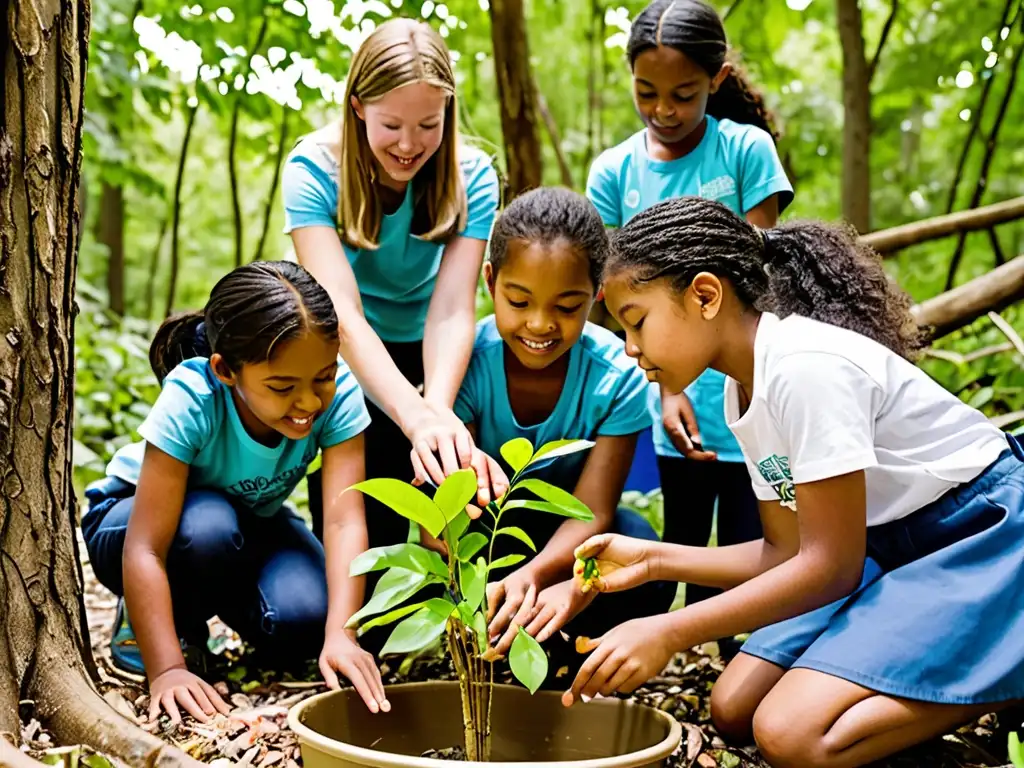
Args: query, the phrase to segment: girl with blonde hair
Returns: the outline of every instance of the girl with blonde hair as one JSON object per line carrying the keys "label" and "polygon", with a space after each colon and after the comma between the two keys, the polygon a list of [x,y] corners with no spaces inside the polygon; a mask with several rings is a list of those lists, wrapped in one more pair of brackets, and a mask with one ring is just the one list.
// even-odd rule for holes
{"label": "girl with blonde hair", "polygon": [[[455,81],[449,53],[440,35],[425,23],[403,18],[386,21],[366,39],[352,60],[342,118],[304,138],[291,153],[284,172],[285,231],[291,234],[297,258],[329,292],[339,318],[340,353],[369,397],[372,422],[366,434],[366,475],[439,482],[458,468],[478,464],[481,504],[503,490],[504,476],[489,477],[486,461],[452,408],[472,351],[475,328],[475,296],[486,244],[499,202],[498,178],[487,155],[459,141]],[[409,527],[405,519],[367,498],[370,547],[405,541]],[[322,520],[319,475],[310,475],[310,505],[316,530]],[[402,448],[411,445],[412,471]]]}

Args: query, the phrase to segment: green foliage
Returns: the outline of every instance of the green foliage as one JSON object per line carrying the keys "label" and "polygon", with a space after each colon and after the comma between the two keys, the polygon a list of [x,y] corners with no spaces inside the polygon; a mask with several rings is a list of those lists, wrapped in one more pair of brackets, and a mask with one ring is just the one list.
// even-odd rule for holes
{"label": "green foliage", "polygon": [[1011,732],[1008,738],[1008,745],[1009,757],[1014,768],[1024,768],[1024,746],[1022,746],[1019,736],[1016,732]]}
{"label": "green foliage", "polygon": [[[536,552],[536,546],[527,534],[516,526],[501,527],[502,513],[511,508],[529,508],[581,520],[593,520],[593,513],[572,495],[542,481],[520,477],[533,463],[592,448],[593,442],[564,440],[546,444],[536,451],[530,441],[520,438],[502,445],[501,453],[516,470],[506,496],[486,508],[493,521],[489,537],[478,531],[467,532],[470,524],[466,508],[477,492],[473,470],[460,470],[447,478],[431,499],[419,490],[398,481],[358,483],[349,489],[367,493],[436,536],[442,535],[449,553],[447,566],[438,554],[414,543],[372,549],[356,558],[349,569],[352,576],[387,568],[368,603],[348,622],[362,631],[401,619],[386,644],[381,654],[418,652],[436,641],[451,622],[467,634],[482,654],[488,648],[485,595],[489,572],[516,565],[525,559],[525,555],[516,553],[492,559],[494,540],[502,534],[515,538]],[[537,642],[521,632],[513,644],[509,659],[514,675],[533,692],[546,676],[547,659]],[[400,605],[429,583],[440,583],[447,586],[445,596],[406,606]],[[522,490],[537,495],[546,501],[509,498]],[[486,557],[472,558],[490,544]]]}

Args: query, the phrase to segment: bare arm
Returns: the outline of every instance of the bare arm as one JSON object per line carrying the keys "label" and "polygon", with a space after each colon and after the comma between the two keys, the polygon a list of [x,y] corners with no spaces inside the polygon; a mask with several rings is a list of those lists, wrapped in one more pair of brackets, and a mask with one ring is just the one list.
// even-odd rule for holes
{"label": "bare arm", "polygon": [[179,525],[186,491],[189,466],[147,443],[132,511],[127,528],[123,554],[123,579],[125,600],[150,683],[169,669],[186,667],[174,623],[171,593],[166,571],[166,557]]}
{"label": "bare arm", "polygon": [[590,537],[610,531],[635,449],[637,434],[621,436],[599,436],[591,449],[573,495],[589,507],[594,514],[594,520],[587,522],[569,519],[562,523],[548,542],[525,568],[533,571],[540,588],[557,581],[571,579],[576,548]]}
{"label": "bare arm", "polygon": [[415,388],[400,372],[380,339],[364,317],[357,282],[335,230],[324,226],[313,226],[293,230],[291,235],[298,260],[328,292],[338,315],[341,355],[353,372],[367,396],[376,404],[408,435],[416,421],[423,418],[426,404]]}
{"label": "bare arm", "polygon": [[762,229],[771,228],[777,225],[779,215],[778,194],[773,194],[751,209],[746,214],[746,218],[748,222]]}
{"label": "bare arm", "polygon": [[486,241],[458,236],[446,246],[425,323],[423,354],[425,378],[424,397],[429,404],[449,410],[451,409],[470,360],[474,341],[476,318],[476,289],[480,277]]}
{"label": "bare arm", "polygon": [[799,548],[793,556],[719,595],[683,609],[667,617],[674,647],[689,647],[718,637],[737,634],[790,618],[826,605],[849,594],[857,587],[862,574],[866,550],[866,492],[864,471],[858,471],[820,481],[796,486],[796,498],[798,506]]}

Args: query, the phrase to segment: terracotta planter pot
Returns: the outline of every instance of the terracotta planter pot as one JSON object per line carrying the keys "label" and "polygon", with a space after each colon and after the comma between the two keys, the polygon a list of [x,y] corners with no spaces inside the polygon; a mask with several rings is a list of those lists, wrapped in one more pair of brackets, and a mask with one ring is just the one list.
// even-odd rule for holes
{"label": "terracotta planter pot", "polygon": [[681,742],[681,726],[674,718],[656,709],[617,699],[601,699],[567,709],[561,704],[559,691],[541,691],[534,695],[518,686],[495,685],[493,694],[491,763],[457,763],[419,756],[426,751],[464,744],[460,693],[457,682],[432,682],[393,685],[386,688],[392,712],[372,715],[354,690],[334,691],[314,696],[296,705],[289,714],[289,725],[299,738],[305,768],[341,768],[345,766],[371,766],[375,768],[453,768],[457,765],[521,768],[523,764],[543,764],[552,768],[632,768],[640,766],[661,766]]}

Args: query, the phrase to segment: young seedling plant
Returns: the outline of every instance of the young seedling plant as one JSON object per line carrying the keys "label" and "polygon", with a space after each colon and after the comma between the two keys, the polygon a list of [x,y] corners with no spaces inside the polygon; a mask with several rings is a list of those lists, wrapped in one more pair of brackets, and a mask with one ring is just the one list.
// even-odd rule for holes
{"label": "young seedling plant", "polygon": [[[493,654],[487,630],[486,588],[490,571],[512,566],[526,559],[524,554],[510,554],[493,561],[494,544],[498,536],[510,536],[535,553],[537,548],[526,532],[517,526],[502,525],[503,514],[511,509],[527,509],[587,521],[594,519],[590,509],[570,493],[539,479],[524,476],[531,467],[593,447],[592,441],[561,440],[548,443],[536,450],[528,439],[518,437],[504,444],[499,450],[515,474],[504,497],[489,504],[481,518],[488,533],[469,531],[471,521],[466,509],[478,493],[475,472],[469,468],[452,474],[440,485],[432,498],[407,482],[388,478],[370,479],[349,487],[372,497],[421,526],[434,537],[441,537],[447,548],[447,563],[439,553],[412,542],[368,550],[353,561],[349,573],[354,576],[385,569],[370,600],[350,619],[348,626],[362,632],[400,620],[382,649],[381,655],[415,653],[433,645],[444,633],[460,684],[467,760],[487,761],[490,749],[490,712],[493,684]],[[538,642],[520,627],[509,651],[509,663],[514,676],[534,694],[549,671],[547,657]],[[429,585],[443,585],[443,596],[408,603],[413,596]],[[529,491],[531,498],[511,498],[519,491]]]}

